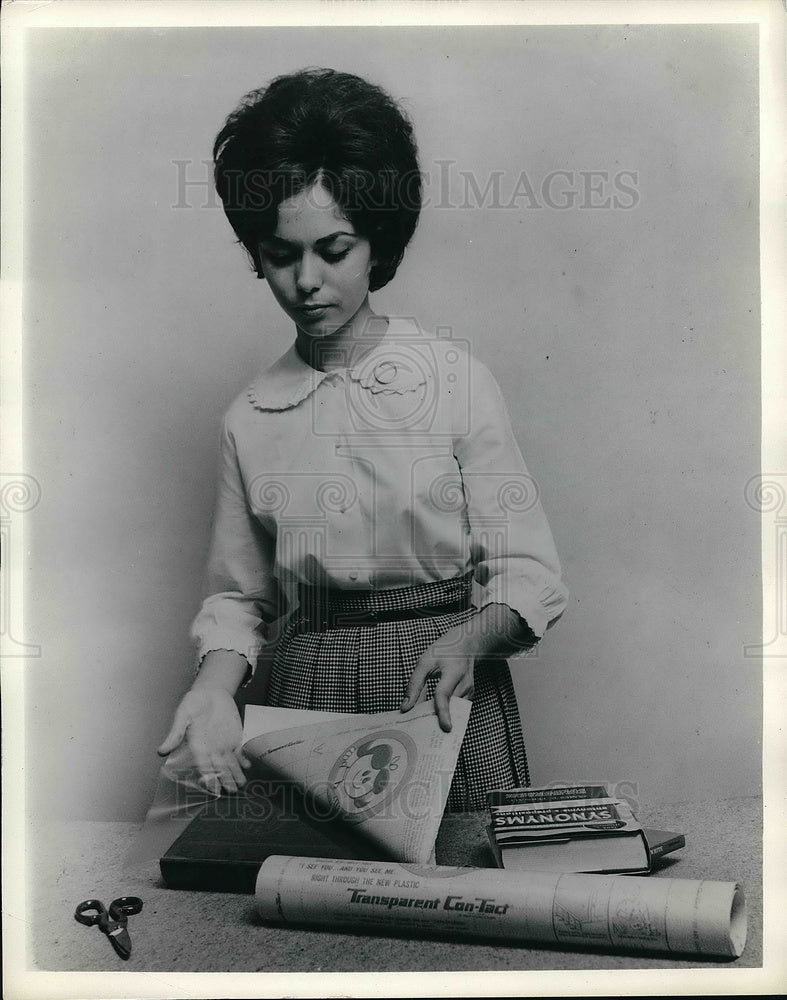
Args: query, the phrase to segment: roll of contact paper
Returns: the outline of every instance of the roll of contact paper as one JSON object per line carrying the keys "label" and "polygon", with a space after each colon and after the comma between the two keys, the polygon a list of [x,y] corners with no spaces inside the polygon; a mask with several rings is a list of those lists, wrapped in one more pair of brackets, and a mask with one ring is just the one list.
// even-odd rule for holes
{"label": "roll of contact paper", "polygon": [[431,934],[572,947],[657,952],[734,959],[741,955],[746,941],[746,911],[744,894],[739,884],[728,882],[608,875],[549,873],[313,858],[274,856],[263,862],[256,883],[256,906],[262,918],[273,923],[374,930],[415,935]]}

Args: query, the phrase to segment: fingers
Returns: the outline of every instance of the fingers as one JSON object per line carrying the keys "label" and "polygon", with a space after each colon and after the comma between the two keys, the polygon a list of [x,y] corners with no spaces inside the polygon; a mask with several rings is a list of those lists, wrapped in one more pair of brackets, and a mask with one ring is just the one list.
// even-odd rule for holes
{"label": "fingers", "polygon": [[235,790],[245,785],[246,781],[246,777],[244,773],[240,755],[238,750],[226,755],[225,762],[231,780],[236,786]]}
{"label": "fingers", "polygon": [[427,679],[435,668],[435,663],[432,657],[425,654],[416,665],[410,677],[405,694],[400,706],[400,712],[410,711],[425,693],[424,688]]}
{"label": "fingers", "polygon": [[219,777],[221,768],[214,764],[211,756],[202,745],[197,744],[194,740],[190,738],[190,747],[194,758],[194,762],[199,773],[201,783],[210,793],[216,795],[220,794],[221,784]]}
{"label": "fingers", "polygon": [[240,744],[242,728],[236,706],[228,694],[220,691],[193,690],[185,695],[175,713],[171,730],[157,751],[164,757],[188,739],[188,747],[204,787],[218,796],[222,788],[229,792],[235,792],[247,782],[243,769],[251,766],[251,762],[243,752]]}
{"label": "fingers", "polygon": [[450,712],[450,699],[453,695],[472,699],[474,691],[473,675],[474,667],[474,657],[466,657],[446,659],[433,656],[427,651],[415,667],[408,684],[404,698],[400,706],[400,711],[405,712],[410,710],[422,696],[426,695],[426,681],[431,676],[439,673],[439,680],[434,691],[435,710],[441,730],[449,733],[453,727]]}
{"label": "fingers", "polygon": [[441,729],[446,732],[451,732],[452,724],[450,713],[450,697],[461,697],[472,701],[475,688],[464,677],[451,691],[451,684],[440,682],[435,689],[434,699],[436,712]]}
{"label": "fingers", "polygon": [[233,753],[222,755],[216,754],[209,757],[201,757],[197,764],[201,781],[207,790],[216,795],[220,794],[222,789],[229,793],[237,793],[246,783],[246,779],[237,756]]}
{"label": "fingers", "polygon": [[184,716],[180,711],[176,711],[171,729],[167,736],[157,750],[158,755],[163,757],[167,756],[181,745],[186,734],[187,722]]}
{"label": "fingers", "polygon": [[452,728],[449,706],[450,693],[447,691],[447,687],[442,687],[438,684],[434,696],[435,708],[439,724],[441,728],[444,732],[450,732]]}
{"label": "fingers", "polygon": [[247,781],[238,755],[240,750],[223,750],[220,742],[208,741],[200,731],[189,730],[189,742],[196,766],[200,774],[200,779],[207,790],[216,795],[220,794],[222,789],[235,794]]}
{"label": "fingers", "polygon": [[452,728],[450,712],[450,699],[452,695],[457,694],[465,679],[464,671],[459,675],[454,671],[445,671],[435,688],[434,697],[435,709],[441,729],[446,732],[450,732]]}

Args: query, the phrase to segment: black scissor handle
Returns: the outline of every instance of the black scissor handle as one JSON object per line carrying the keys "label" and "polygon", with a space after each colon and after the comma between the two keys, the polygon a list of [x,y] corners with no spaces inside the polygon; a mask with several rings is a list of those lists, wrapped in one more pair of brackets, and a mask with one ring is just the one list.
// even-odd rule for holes
{"label": "black scissor handle", "polygon": [[134,896],[122,896],[112,901],[109,908],[109,915],[114,920],[120,920],[124,922],[128,916],[139,913],[143,907],[143,902],[141,898]]}
{"label": "black scissor handle", "polygon": [[89,899],[79,903],[75,910],[75,919],[81,923],[88,926],[94,925],[107,916],[107,912],[102,902],[97,899]]}

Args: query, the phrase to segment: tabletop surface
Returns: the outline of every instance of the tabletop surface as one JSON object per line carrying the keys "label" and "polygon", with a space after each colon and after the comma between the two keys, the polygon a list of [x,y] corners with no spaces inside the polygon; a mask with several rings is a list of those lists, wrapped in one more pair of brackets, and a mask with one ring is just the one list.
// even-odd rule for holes
{"label": "tabletop surface", "polygon": [[[643,808],[638,816],[644,826],[683,832],[687,846],[651,876],[740,882],[747,898],[748,938],[742,957],[733,962],[657,957],[619,952],[594,952],[532,946],[385,936],[379,934],[269,926],[257,917],[253,896],[167,889],[155,861],[124,869],[123,859],[142,824],[115,822],[63,822],[41,826],[29,836],[27,848],[28,922],[28,969],[58,971],[286,972],[404,972],[626,969],[756,968],[762,966],[762,811],[759,797],[715,801],[671,803]],[[74,919],[75,905],[90,896],[108,902],[119,895],[139,895],[144,901],[144,911],[128,920],[133,949],[130,961],[122,962],[97,928],[84,926]],[[437,840],[437,863],[492,866],[484,831],[485,813],[446,814]]]}

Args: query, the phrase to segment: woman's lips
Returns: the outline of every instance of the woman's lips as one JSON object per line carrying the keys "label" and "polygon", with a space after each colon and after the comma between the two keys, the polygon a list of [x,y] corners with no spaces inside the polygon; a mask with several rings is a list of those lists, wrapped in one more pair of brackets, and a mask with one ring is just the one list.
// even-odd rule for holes
{"label": "woman's lips", "polygon": [[307,316],[314,317],[318,317],[323,315],[325,311],[329,308],[329,304],[311,304],[309,305],[303,305],[298,307],[300,312]]}

